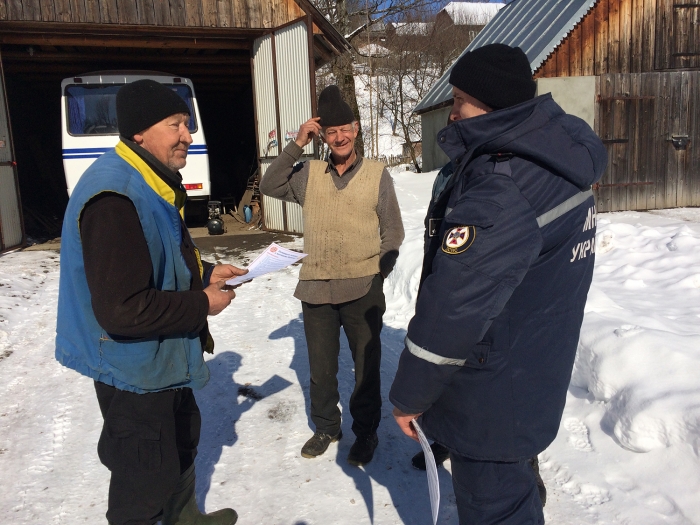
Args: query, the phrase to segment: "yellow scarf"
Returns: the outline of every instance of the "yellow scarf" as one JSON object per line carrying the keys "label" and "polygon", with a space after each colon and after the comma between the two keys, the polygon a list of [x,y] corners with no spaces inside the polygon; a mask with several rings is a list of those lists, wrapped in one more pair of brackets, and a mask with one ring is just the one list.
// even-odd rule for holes
{"label": "yellow scarf", "polygon": [[[141,174],[145,181],[154,192],[170,204],[176,207],[182,219],[184,220],[184,208],[186,200],[186,192],[173,189],[158,175],[154,171],[145,161],[124,143],[120,141],[115,148],[117,154]],[[204,273],[199,250],[194,246],[197,261],[201,279]]]}

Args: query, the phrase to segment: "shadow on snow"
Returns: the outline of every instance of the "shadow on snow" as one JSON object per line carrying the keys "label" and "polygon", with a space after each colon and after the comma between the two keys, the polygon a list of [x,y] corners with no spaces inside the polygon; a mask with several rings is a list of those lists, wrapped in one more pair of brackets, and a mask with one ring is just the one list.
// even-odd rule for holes
{"label": "shadow on snow", "polygon": [[[341,402],[343,439],[339,441],[336,462],[343,472],[354,481],[357,490],[362,496],[371,523],[375,523],[375,513],[381,509],[376,509],[372,482],[387,488],[393,504],[403,524],[423,524],[432,522],[426,474],[413,468],[410,461],[412,456],[421,449],[419,445],[404,435],[395,423],[388,395],[397,367],[399,357],[404,347],[405,330],[393,328],[385,325],[382,331],[382,359],[381,372],[383,405],[382,410],[382,419],[378,432],[380,442],[372,462],[360,468],[348,464],[346,459],[354,439],[351,429],[352,420],[349,415],[348,402],[354,387],[354,366],[347,340],[342,330],[338,379]],[[310,379],[307,348],[304,332],[302,314],[270,334],[269,339],[292,338],[294,345],[294,355],[289,367],[294,370],[305,397],[305,405],[310,437],[314,429],[310,419],[309,383]],[[443,468],[438,468],[441,493],[440,523],[457,523],[457,515],[450,474]]]}

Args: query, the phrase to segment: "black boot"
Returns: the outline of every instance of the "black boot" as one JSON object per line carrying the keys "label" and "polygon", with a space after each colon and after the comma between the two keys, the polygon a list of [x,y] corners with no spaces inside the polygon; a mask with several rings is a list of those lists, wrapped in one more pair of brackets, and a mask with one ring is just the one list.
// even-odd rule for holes
{"label": "black boot", "polygon": [[302,457],[309,458],[313,458],[322,455],[327,449],[332,442],[336,442],[342,438],[342,431],[339,431],[336,435],[332,435],[319,432],[315,432],[313,436],[305,443],[301,450]]}
{"label": "black boot", "polygon": [[[449,449],[435,442],[430,445],[435,461],[437,468],[444,463],[449,457]],[[422,451],[413,456],[411,461],[414,468],[425,471],[426,469],[426,464],[424,452]]]}
{"label": "black boot", "polygon": [[539,495],[542,502],[542,507],[544,507],[546,503],[546,488],[542,479],[539,473],[538,457],[535,456],[529,460],[530,465],[535,473],[537,486]]}
{"label": "black boot", "polygon": [[375,450],[378,445],[378,438],[376,432],[371,434],[362,436],[358,436],[351,448],[347,459],[348,463],[355,466],[361,466],[367,464],[372,460]]}
{"label": "black boot", "polygon": [[222,509],[210,514],[202,514],[199,510],[195,496],[195,470],[193,465],[182,474],[175,490],[163,509],[162,525],[234,525],[237,521],[237,513],[232,509]]}

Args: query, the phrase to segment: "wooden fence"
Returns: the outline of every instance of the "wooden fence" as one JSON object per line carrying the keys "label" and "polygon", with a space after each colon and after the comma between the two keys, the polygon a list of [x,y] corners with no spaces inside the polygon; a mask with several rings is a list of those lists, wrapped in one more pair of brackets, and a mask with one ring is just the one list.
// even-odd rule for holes
{"label": "wooden fence", "polygon": [[608,167],[599,185],[595,189],[599,211],[640,210],[692,206],[700,206],[700,102],[700,71],[675,71],[637,74],[605,74],[600,77],[596,130],[608,149]]}
{"label": "wooden fence", "polygon": [[382,162],[388,166],[394,166],[402,164],[412,163],[413,162],[410,155],[381,155],[376,159]]}

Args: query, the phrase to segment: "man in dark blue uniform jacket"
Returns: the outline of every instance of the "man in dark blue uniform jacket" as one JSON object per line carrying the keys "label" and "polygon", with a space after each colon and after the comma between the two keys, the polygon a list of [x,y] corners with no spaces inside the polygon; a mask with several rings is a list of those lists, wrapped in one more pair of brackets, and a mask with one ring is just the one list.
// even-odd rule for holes
{"label": "man in dark blue uniform jacket", "polygon": [[534,98],[536,87],[526,55],[518,48],[493,43],[463,55],[450,75],[454,98],[452,123],[438,133],[438,141],[456,170],[440,196],[430,207],[421,287],[390,396],[396,420],[406,434],[417,439],[410,420],[417,418],[428,436],[449,449],[460,524],[541,524],[544,520],[533,470],[527,461],[547,447],[556,436],[564,406],[594,264],[595,240],[595,202],[590,188],[603,174],[607,158],[604,145],[584,121],[564,113],[548,94]]}

